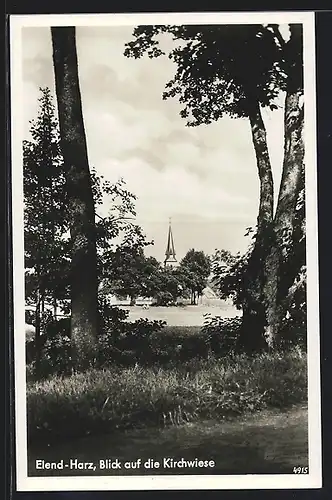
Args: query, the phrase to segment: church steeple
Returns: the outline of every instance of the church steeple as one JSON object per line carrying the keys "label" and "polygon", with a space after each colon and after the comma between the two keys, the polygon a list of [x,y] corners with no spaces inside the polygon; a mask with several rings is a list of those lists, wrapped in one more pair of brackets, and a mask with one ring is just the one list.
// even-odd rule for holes
{"label": "church steeple", "polygon": [[175,250],[173,238],[171,223],[171,219],[169,219],[169,225],[168,234],[167,245],[165,254],[166,258],[165,257],[164,265],[165,267],[178,265],[177,264],[177,262]]}

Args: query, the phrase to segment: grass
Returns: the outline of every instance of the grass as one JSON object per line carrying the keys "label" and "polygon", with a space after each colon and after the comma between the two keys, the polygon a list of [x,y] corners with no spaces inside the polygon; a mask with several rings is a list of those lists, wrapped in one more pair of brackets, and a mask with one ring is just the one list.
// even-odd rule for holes
{"label": "grass", "polygon": [[212,418],[218,420],[271,408],[284,408],[299,403],[306,402],[307,392],[306,355],[297,350],[286,353],[262,354],[249,358],[245,356],[231,356],[220,359],[192,360],[171,368],[150,368],[138,366],[127,368],[113,368],[101,370],[94,370],[65,377],[56,376],[47,380],[28,383],[27,390],[28,420],[28,441],[45,440],[56,440],[110,432],[116,429],[126,429],[136,427],[159,427]]}

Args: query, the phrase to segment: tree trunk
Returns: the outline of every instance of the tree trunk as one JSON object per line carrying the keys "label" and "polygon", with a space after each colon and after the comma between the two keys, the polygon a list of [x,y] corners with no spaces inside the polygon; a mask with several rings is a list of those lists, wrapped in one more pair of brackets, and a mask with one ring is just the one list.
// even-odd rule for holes
{"label": "tree trunk", "polygon": [[268,342],[271,347],[277,346],[280,342],[280,329],[284,311],[285,300],[288,294],[288,290],[292,286],[299,271],[292,259],[291,266],[289,260],[289,255],[294,244],[293,240],[294,224],[296,214],[295,210],[300,190],[304,156],[304,146],[302,134],[303,130],[303,105],[300,92],[286,95],[285,112],[285,147],[283,173],[274,224],[274,243],[266,261],[266,277],[265,292],[267,311],[267,323],[266,334]]}
{"label": "tree trunk", "polygon": [[285,46],[285,53],[288,75],[285,103],[284,128],[284,158],[281,182],[273,228],[273,239],[265,264],[265,275],[264,297],[266,306],[267,322],[265,333],[268,343],[271,348],[278,346],[280,342],[281,323],[285,313],[285,305],[289,290],[293,283],[301,267],[301,263],[296,264],[295,260],[290,258],[294,244],[294,225],[296,217],[296,206],[304,177],[304,143],[303,138],[304,116],[303,86],[302,39],[302,27],[295,25],[290,25],[291,34],[289,42]]}
{"label": "tree trunk", "polygon": [[75,33],[75,27],[51,27],[53,50],[53,58],[61,140],[61,147],[65,165],[72,249],[71,272],[71,336],[75,363],[77,368],[88,366],[93,359],[95,354],[97,330],[97,280],[96,254],[95,212],[88,161],[86,141],[82,112],[78,73]]}
{"label": "tree trunk", "polygon": [[35,374],[36,378],[39,378],[41,374],[40,372],[41,356],[41,324],[40,301],[40,296],[39,285],[38,287],[37,294],[37,298],[35,312]]}
{"label": "tree trunk", "polygon": [[244,290],[250,290],[244,303],[242,329],[238,344],[248,350],[257,350],[266,346],[273,348],[279,345],[281,324],[284,314],[288,293],[302,265],[296,265],[294,259],[289,258],[294,246],[294,224],[296,217],[295,209],[301,187],[304,167],[303,162],[304,158],[303,127],[304,119],[303,88],[302,25],[290,25],[290,41],[284,44],[284,57],[288,80],[286,92],[284,125],[285,129],[283,170],[276,213],[273,221],[273,189],[269,188],[270,173],[265,169],[264,175],[264,158],[268,157],[264,149],[264,134],[259,131],[259,119],[256,125],[256,137],[261,136],[262,150],[255,136],[255,124],[252,117],[250,119],[257,160],[261,157],[261,167],[258,160],[258,167],[261,185],[257,235],[256,242],[243,282]]}
{"label": "tree trunk", "polygon": [[273,178],[270,160],[267,143],[267,134],[258,102],[250,112],[249,117],[254,148],[255,149],[256,161],[260,184],[260,189],[259,208],[257,222],[257,233],[261,234],[265,229],[269,227],[273,218],[274,194],[274,187]]}
{"label": "tree trunk", "polygon": [[266,341],[264,337],[264,329],[266,322],[265,310],[263,306],[263,289],[264,275],[262,267],[266,253],[267,244],[273,218],[274,188],[272,171],[267,144],[266,131],[260,110],[259,103],[250,108],[249,118],[251,127],[252,138],[256,156],[256,160],[260,184],[260,196],[259,209],[257,221],[257,230],[254,248],[249,260],[247,268],[243,278],[243,316],[240,334],[238,341],[238,349],[248,352],[258,351],[267,347]]}
{"label": "tree trunk", "polygon": [[131,296],[130,299],[130,306],[135,306],[136,302],[136,298],[135,296]]}
{"label": "tree trunk", "polygon": [[53,315],[55,322],[57,319],[57,300],[55,295],[53,298]]}

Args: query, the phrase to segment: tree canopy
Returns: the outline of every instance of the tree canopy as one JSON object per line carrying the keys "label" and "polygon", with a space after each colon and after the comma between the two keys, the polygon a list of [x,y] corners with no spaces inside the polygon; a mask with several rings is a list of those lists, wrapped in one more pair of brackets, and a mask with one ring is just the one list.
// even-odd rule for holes
{"label": "tree canopy", "polygon": [[23,142],[24,204],[24,222],[26,285],[26,299],[35,303],[39,291],[42,300],[47,299],[51,301],[62,299],[68,296],[68,280],[70,253],[69,248],[69,227],[63,158],[60,149],[60,140],[55,111],[50,92],[48,88],[40,89],[41,95],[39,99],[40,108],[36,119],[31,121],[30,133],[32,138]]}
{"label": "tree canopy", "polygon": [[167,55],[176,65],[174,77],[166,83],[163,98],[177,97],[183,105],[181,116],[186,119],[188,126],[196,126],[203,123],[207,124],[220,118],[226,114],[232,117],[244,117],[249,115],[256,104],[273,109],[277,107],[276,100],[281,89],[285,89],[286,76],[283,67],[282,51],[273,31],[262,25],[237,25],[194,25],[172,26],[138,26],[133,33],[134,40],[127,43],[124,54],[128,57],[140,58],[146,53],[151,59],[166,55],[161,46],[159,35],[167,33],[171,35],[175,45]]}
{"label": "tree canopy", "polygon": [[177,274],[181,283],[182,283],[183,291],[189,290],[192,304],[196,304],[198,298],[202,293],[207,284],[208,279],[211,271],[211,265],[210,258],[202,251],[198,251],[194,249],[190,249],[181,261],[178,269],[177,270]]}

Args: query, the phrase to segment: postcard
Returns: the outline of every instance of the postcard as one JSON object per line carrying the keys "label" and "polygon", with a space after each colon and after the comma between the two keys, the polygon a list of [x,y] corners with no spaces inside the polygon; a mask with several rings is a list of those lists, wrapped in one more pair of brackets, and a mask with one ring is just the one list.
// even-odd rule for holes
{"label": "postcard", "polygon": [[254,12],[250,13],[179,13],[10,16],[10,41],[15,401],[16,486],[18,491],[59,491],[321,488],[321,452],[316,141],[314,12]]}

